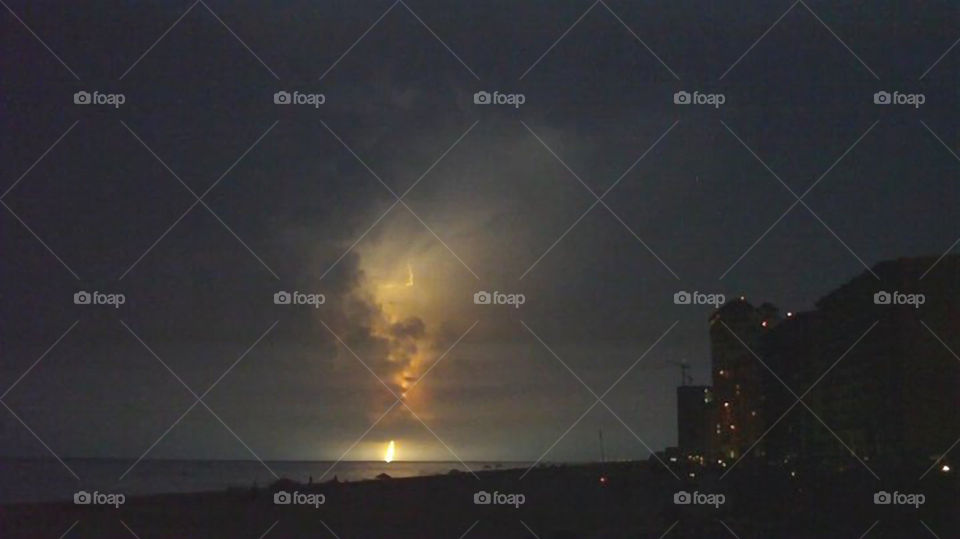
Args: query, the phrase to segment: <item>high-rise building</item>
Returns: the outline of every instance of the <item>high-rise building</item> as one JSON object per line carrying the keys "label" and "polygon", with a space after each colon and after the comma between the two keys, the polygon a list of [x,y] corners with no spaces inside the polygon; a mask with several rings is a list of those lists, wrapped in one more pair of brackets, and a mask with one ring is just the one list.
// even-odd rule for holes
{"label": "high-rise building", "polygon": [[954,467],[960,456],[960,338],[960,254],[941,257],[913,258],[882,262],[821,298],[812,312],[789,312],[781,319],[776,308],[766,303],[756,308],[743,298],[725,303],[709,319],[713,386],[682,386],[678,388],[678,435],[681,452],[730,461],[746,455],[767,463],[807,462],[816,465],[855,465],[854,457],[875,466],[932,465],[952,449]]}
{"label": "high-rise building", "polygon": [[817,310],[820,322],[809,338],[818,344],[807,353],[810,366],[805,375],[811,384],[823,373],[827,373],[804,400],[843,441],[842,445],[823,425],[811,424],[807,437],[809,453],[829,457],[848,457],[851,451],[861,458],[894,464],[937,458],[960,438],[960,309],[960,256],[952,255],[938,260],[934,257],[903,259],[879,263],[869,272],[865,272],[818,301]]}
{"label": "high-rise building", "polygon": [[714,403],[712,391],[709,386],[684,385],[677,388],[678,447],[683,455],[708,456],[711,452],[711,443]]}
{"label": "high-rise building", "polygon": [[[710,318],[710,335],[714,399],[716,403],[716,413],[713,427],[714,447],[723,459],[737,459],[748,451],[753,451],[753,447],[763,432],[764,421],[763,414],[763,367],[757,358],[762,336],[778,322],[777,308],[767,303],[756,308],[743,298],[723,304]],[[760,448],[753,456],[762,457],[764,451]]]}

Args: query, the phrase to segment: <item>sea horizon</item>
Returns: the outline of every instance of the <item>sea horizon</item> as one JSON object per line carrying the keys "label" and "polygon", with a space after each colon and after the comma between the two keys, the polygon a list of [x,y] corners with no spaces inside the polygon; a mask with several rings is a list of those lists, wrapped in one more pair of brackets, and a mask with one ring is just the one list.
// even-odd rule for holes
{"label": "sea horizon", "polygon": [[[70,501],[77,491],[121,492],[127,497],[168,494],[206,492],[267,486],[282,478],[304,483],[336,481],[348,482],[376,479],[381,473],[396,478],[442,475],[455,470],[461,472],[530,467],[534,461],[408,461],[314,460],[190,459],[151,458],[143,459],[116,457],[70,457],[59,460],[43,457],[0,457],[0,482],[8,486],[0,494],[0,504]],[[563,464],[582,464],[576,461]]]}

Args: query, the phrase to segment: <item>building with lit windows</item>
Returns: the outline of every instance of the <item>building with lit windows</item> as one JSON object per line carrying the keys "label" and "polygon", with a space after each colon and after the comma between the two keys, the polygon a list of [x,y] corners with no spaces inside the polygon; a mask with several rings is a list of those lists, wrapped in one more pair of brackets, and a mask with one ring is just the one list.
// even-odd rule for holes
{"label": "building with lit windows", "polygon": [[817,382],[804,401],[830,427],[830,431],[806,410],[799,410],[806,416],[801,422],[791,421],[801,434],[800,444],[805,455],[818,461],[851,459],[851,450],[858,458],[896,466],[909,462],[932,461],[944,454],[960,437],[960,339],[960,256],[950,255],[938,261],[936,257],[901,259],[880,263],[818,301],[813,322],[789,330],[797,336],[768,346],[767,353],[783,357],[794,356],[786,365],[785,373],[796,381],[798,394]]}
{"label": "building with lit windows", "polygon": [[763,457],[763,448],[752,449],[764,430],[764,368],[757,358],[763,336],[778,323],[778,312],[774,306],[766,303],[757,308],[743,298],[726,303],[711,315],[709,323],[711,349],[713,392],[716,408],[713,426],[714,449],[723,459],[737,459],[748,451],[756,451],[754,457]]}
{"label": "building with lit windows", "polygon": [[743,297],[726,303],[709,316],[713,386],[682,386],[678,388],[678,444],[681,452],[729,462],[747,454],[752,461],[773,464],[809,463],[815,466],[857,466],[855,458],[879,466],[960,466],[960,376],[960,255],[949,255],[939,259],[932,257],[883,261],[820,299],[812,312],[788,312],[781,318],[775,306],[765,303],[756,308]]}

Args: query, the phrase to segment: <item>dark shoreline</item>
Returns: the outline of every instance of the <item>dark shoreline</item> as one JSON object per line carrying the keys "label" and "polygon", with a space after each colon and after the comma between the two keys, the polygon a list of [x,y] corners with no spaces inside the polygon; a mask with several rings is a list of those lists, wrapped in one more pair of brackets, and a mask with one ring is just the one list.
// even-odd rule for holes
{"label": "dark shoreline", "polygon": [[[721,480],[718,472],[704,469],[697,478],[680,481],[659,465],[646,462],[540,466],[521,479],[525,469],[477,471],[477,476],[459,471],[444,475],[311,484],[282,480],[266,488],[237,488],[224,491],[132,497],[121,506],[82,506],[67,502],[0,505],[2,537],[59,537],[77,520],[68,537],[132,537],[126,527],[142,537],[259,537],[270,528],[269,537],[324,536],[326,526],[340,537],[459,537],[470,528],[469,537],[565,538],[574,537],[659,537],[670,529],[668,537],[731,537],[728,527],[739,537],[859,537],[874,525],[869,537],[923,537],[927,525],[942,538],[957,536],[959,491],[956,476],[932,476],[921,483],[899,482],[901,492],[920,491],[926,495],[921,507],[874,504],[873,495],[881,489],[876,480],[860,470],[792,478],[775,469],[743,469]],[[678,491],[724,494],[722,506],[674,504]],[[323,494],[322,505],[276,505],[273,496],[281,491],[305,496]],[[480,490],[499,494],[502,503],[512,494],[523,494],[521,505],[475,504],[474,497]]]}

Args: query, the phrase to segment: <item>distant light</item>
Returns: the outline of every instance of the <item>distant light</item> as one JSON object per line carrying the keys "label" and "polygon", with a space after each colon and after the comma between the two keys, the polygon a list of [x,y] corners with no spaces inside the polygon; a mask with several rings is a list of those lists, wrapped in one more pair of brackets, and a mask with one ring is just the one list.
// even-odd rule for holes
{"label": "distant light", "polygon": [[951,469],[949,465],[945,464],[941,467],[941,472],[946,473],[951,471]]}
{"label": "distant light", "polygon": [[600,481],[601,485],[606,485],[608,482],[608,480],[607,476],[603,475],[601,475],[599,479],[599,483]]}
{"label": "distant light", "polygon": [[689,474],[690,479],[691,478],[695,478],[695,473],[691,472]]}
{"label": "distant light", "polygon": [[758,413],[754,410],[755,411],[751,411],[751,416],[754,416],[754,418],[757,414]]}
{"label": "distant light", "polygon": [[728,402],[724,402],[723,406],[726,408],[730,406],[730,403]]}
{"label": "distant light", "polygon": [[768,323],[765,319],[764,322],[763,320],[761,324],[763,328],[768,326]]}
{"label": "distant light", "polygon": [[669,457],[670,462],[677,462],[677,457],[673,456]]}
{"label": "distant light", "polygon": [[745,297],[744,296],[740,296],[739,300],[740,299],[742,301],[746,300],[745,299]]}
{"label": "distant light", "polygon": [[396,445],[394,440],[390,440],[386,449],[384,460],[386,463],[390,463],[394,460],[395,454],[395,447]]}
{"label": "distant light", "polygon": [[793,313],[791,312],[787,312],[787,317],[792,317],[793,315]]}
{"label": "distant light", "polygon": [[791,477],[796,477],[796,473],[795,471],[791,471],[790,474]]}
{"label": "distant light", "polygon": [[732,424],[728,427],[732,430],[736,430],[736,426],[733,424]]}

